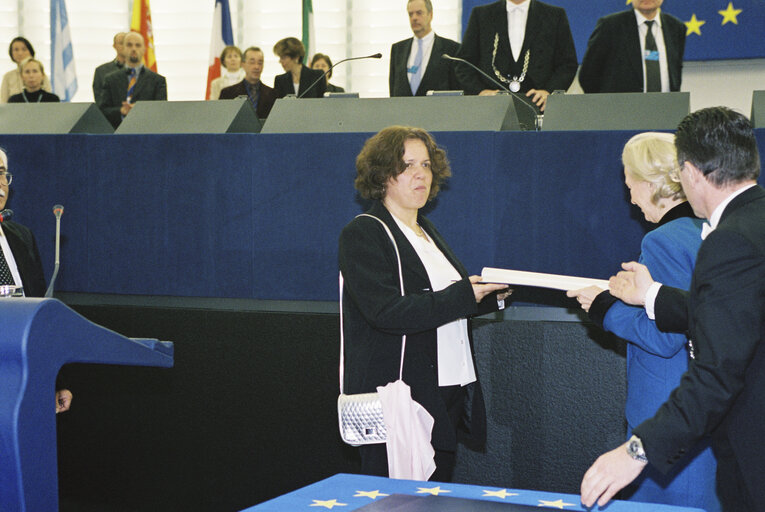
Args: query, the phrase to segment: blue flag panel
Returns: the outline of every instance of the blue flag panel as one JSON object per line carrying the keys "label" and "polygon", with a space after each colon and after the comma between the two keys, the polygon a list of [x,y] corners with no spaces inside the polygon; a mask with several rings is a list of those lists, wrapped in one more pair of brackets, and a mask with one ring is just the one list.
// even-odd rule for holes
{"label": "blue flag panel", "polygon": [[[685,61],[733,59],[758,58],[765,58],[765,38],[763,34],[765,27],[765,0],[666,0],[662,6],[662,11],[673,15],[685,23],[687,28],[687,37]],[[598,18],[610,13],[631,8],[631,0],[544,0],[547,3],[565,8],[572,30],[578,56],[580,63],[586,49],[588,40]],[[484,0],[463,0],[463,34],[473,6],[490,3]]]}

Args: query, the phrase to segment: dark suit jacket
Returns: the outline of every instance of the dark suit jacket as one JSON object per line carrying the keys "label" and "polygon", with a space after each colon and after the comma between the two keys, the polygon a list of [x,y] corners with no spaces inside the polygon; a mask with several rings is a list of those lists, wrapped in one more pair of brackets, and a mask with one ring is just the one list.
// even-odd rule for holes
{"label": "dark suit jacket", "polygon": [[94,96],[94,103],[99,104],[104,80],[107,75],[124,67],[124,65],[120,64],[115,60],[114,60],[98,66],[95,70],[92,87]]}
{"label": "dark suit jacket", "polygon": [[[339,239],[339,266],[345,280],[343,295],[345,350],[345,393],[375,392],[377,386],[383,386],[398,379],[401,353],[401,335],[407,334],[403,379],[411,388],[413,398],[431,413],[435,421],[431,443],[436,449],[455,450],[458,436],[473,447],[480,446],[485,442],[485,410],[480,387],[477,382],[467,386],[469,395],[467,409],[470,420],[464,432],[457,433],[452,426],[438,386],[436,327],[457,319],[497,310],[496,295],[490,295],[477,304],[465,269],[449,248],[434,226],[422,215],[418,222],[464,279],[434,294],[426,271],[416,252],[385,207],[377,201],[368,212],[382,220],[390,229],[399,247],[406,296],[401,296],[395,250],[383,227],[375,220],[368,217],[357,217],[344,228]],[[468,329],[472,348],[472,332]]]}
{"label": "dark suit jacket", "polygon": [[[630,92],[643,92],[643,57],[641,53],[640,38],[634,10],[629,10],[612,14],[599,19],[589,41],[579,74],[579,82],[586,93]],[[668,66],[670,91],[680,91],[683,59],[686,35],[686,27],[679,19],[662,12],[660,16]]]}
{"label": "dark suit jacket", "polygon": [[[529,69],[520,90],[524,93],[530,89],[544,89],[551,93],[556,90],[567,90],[573,81],[578,67],[578,63],[573,39],[564,9],[535,0],[530,1],[524,41],[518,63],[514,62],[508,34],[506,0],[501,0],[490,4],[473,8],[458,56],[471,62],[493,78],[492,57],[495,33],[500,37],[494,66],[505,76],[521,74],[525,52],[530,49]],[[457,78],[466,94],[477,94],[484,89],[498,89],[495,84],[487,80],[466,65],[458,63],[456,67]]]}
{"label": "dark suit jacket", "polygon": [[[257,117],[261,119],[267,118],[271,110],[276,99],[276,93],[272,88],[266,85],[261,80],[259,97],[256,112]],[[242,96],[247,97],[248,95],[244,79],[243,81],[228,87],[222,89],[220,94],[219,99],[234,99]]]}
{"label": "dark suit jacket", "polygon": [[[694,345],[696,354],[679,386],[653,418],[642,423],[633,431],[642,439],[649,462],[664,472],[670,471],[699,439],[711,433],[718,460],[718,490],[725,509],[725,498],[741,481],[730,481],[732,477],[742,480],[752,503],[765,503],[765,487],[762,480],[765,473],[765,334],[765,191],[757,185],[735,198],[725,209],[718,227],[701,244],[689,293],[662,285],[655,303],[656,325],[664,331],[686,332]],[[722,446],[732,449],[733,457],[720,457]]]}
{"label": "dark suit jacket", "polygon": [[[126,99],[129,80],[127,67],[107,74],[104,80],[98,105],[101,110],[114,127],[118,127],[122,119],[120,111],[122,104]],[[132,102],[151,100],[167,100],[167,87],[165,78],[144,66],[138,77],[133,95]]]}
{"label": "dark suit jacket", "polygon": [[[322,98],[326,89],[326,80],[319,80],[311,89],[307,91],[310,86],[323,75],[323,71],[312,69],[304,65],[301,70],[298,96],[305,98]],[[282,98],[289,94],[295,94],[291,73],[287,72],[276,76],[274,82],[274,89],[277,98]],[[306,90],[307,94],[301,96]]]}
{"label": "dark suit jacket", "polygon": [[20,275],[26,297],[43,297],[46,291],[46,286],[41,262],[35,239],[30,230],[26,227],[12,221],[6,221],[2,223],[2,227]]}
{"label": "dark suit jacket", "polygon": [[[455,56],[459,49],[459,43],[452,40],[435,35],[432,51],[420,84],[415,96],[425,96],[428,90],[454,90],[459,88],[454,71],[454,67],[452,62],[441,58],[442,53]],[[406,96],[412,96],[407,70],[407,63],[411,50],[414,38],[410,38],[398,42],[392,45],[391,52],[389,76],[389,92],[391,97]]]}
{"label": "dark suit jacket", "polygon": [[327,92],[336,92],[338,93],[345,92],[344,88],[339,86],[334,85],[330,83],[328,83],[326,89]]}

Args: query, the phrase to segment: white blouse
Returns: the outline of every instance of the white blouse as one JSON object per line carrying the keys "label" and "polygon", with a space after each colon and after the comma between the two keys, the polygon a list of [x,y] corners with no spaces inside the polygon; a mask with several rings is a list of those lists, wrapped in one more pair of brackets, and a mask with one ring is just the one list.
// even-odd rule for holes
{"label": "white blouse", "polygon": [[[466,385],[477,380],[471,352],[468,334],[468,323],[466,318],[462,318],[437,327],[437,342],[438,372],[439,386]],[[434,292],[442,290],[463,278],[430,238],[426,240],[420,236],[393,215],[392,216],[415,250],[426,270]]]}

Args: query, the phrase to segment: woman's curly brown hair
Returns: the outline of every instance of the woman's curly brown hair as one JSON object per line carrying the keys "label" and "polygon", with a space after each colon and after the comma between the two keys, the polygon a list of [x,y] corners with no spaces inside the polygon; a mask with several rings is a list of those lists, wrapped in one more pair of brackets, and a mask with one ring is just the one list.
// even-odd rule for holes
{"label": "woman's curly brown hair", "polygon": [[386,187],[389,179],[396,177],[404,171],[406,167],[403,159],[404,151],[404,145],[407,140],[420,140],[425,144],[431,163],[431,170],[433,177],[428,200],[432,200],[438,193],[441,185],[451,174],[450,166],[445,151],[437,146],[432,136],[426,131],[419,128],[403,126],[391,126],[384,129],[366,141],[356,160],[357,175],[354,184],[362,197],[368,199],[383,200],[386,194]]}

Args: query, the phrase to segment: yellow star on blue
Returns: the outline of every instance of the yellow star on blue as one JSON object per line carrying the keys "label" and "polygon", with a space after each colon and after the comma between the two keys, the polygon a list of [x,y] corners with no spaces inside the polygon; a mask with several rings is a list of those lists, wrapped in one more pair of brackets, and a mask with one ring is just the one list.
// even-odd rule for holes
{"label": "yellow star on blue", "polygon": [[511,496],[518,496],[518,493],[514,493],[510,492],[506,489],[498,490],[493,491],[487,490],[483,490],[483,497],[498,497],[504,499]]}
{"label": "yellow star on blue", "polygon": [[437,496],[442,493],[450,493],[451,491],[439,488],[441,486],[437,486],[433,488],[424,488],[418,487],[417,495],[418,494],[430,494],[436,496]]}
{"label": "yellow star on blue", "polygon": [[701,37],[700,27],[706,23],[706,22],[702,20],[698,20],[694,12],[690,21],[683,22],[687,28],[686,36],[691,35],[689,34],[695,33]]}
{"label": "yellow star on blue", "polygon": [[367,497],[373,499],[373,500],[381,496],[390,496],[387,494],[382,493],[378,490],[373,490],[375,491],[356,491],[356,494],[352,497]]}
{"label": "yellow star on blue", "polygon": [[560,500],[554,501],[539,500],[540,504],[537,506],[544,507],[552,507],[560,509],[564,509],[564,507],[569,506],[575,506],[575,504],[565,503],[562,499],[558,499]]}
{"label": "yellow star on blue", "polygon": [[724,25],[729,22],[736,24],[738,24],[737,15],[741,13],[743,9],[734,9],[732,2],[729,2],[727,9],[719,11],[718,12],[723,18],[722,23],[720,24]]}
{"label": "yellow star on blue", "polygon": [[333,507],[343,507],[348,505],[344,503],[339,503],[335,498],[331,500],[312,500],[313,502],[309,507],[323,507],[329,509],[333,509]]}

